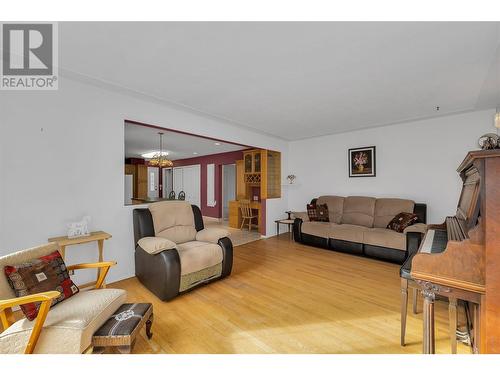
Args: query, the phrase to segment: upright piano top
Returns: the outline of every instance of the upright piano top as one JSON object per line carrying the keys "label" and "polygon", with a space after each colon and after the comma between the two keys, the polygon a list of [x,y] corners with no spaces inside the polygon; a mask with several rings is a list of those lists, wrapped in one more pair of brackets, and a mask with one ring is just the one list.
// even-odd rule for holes
{"label": "upright piano top", "polygon": [[491,150],[477,150],[468,152],[468,153],[465,158],[457,169],[457,172],[461,172],[466,169],[472,164],[474,160],[495,157],[500,157],[500,149],[495,149]]}

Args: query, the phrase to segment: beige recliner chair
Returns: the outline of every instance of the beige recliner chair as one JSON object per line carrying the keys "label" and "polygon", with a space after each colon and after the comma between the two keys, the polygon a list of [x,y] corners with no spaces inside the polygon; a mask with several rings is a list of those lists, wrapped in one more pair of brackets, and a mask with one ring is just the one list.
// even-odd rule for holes
{"label": "beige recliner chair", "polygon": [[[117,289],[101,289],[108,270],[116,262],[85,263],[66,267],[70,271],[79,269],[100,268],[100,273],[94,289],[90,290],[82,290],[70,298],[61,302],[49,310],[52,299],[59,296],[59,291],[51,291],[20,297],[16,297],[8,283],[7,278],[3,272],[5,265],[16,265],[29,260],[50,254],[58,249],[58,244],[51,243],[41,246],[17,252],[0,258],[0,319],[2,332],[0,334],[0,353],[16,353],[77,354],[91,351],[92,336],[103,323],[126,301],[126,291]],[[30,302],[42,302],[38,316],[35,320],[30,321],[25,318],[14,321],[12,307]]]}
{"label": "beige recliner chair", "polygon": [[196,206],[184,201],[165,201],[155,203],[144,209],[133,209],[134,225],[135,251],[135,271],[138,278],[147,288],[163,301],[170,301],[178,295],[194,288],[225,277],[231,274],[233,259],[233,247],[227,230],[216,228],[204,228],[203,219],[200,209]]}

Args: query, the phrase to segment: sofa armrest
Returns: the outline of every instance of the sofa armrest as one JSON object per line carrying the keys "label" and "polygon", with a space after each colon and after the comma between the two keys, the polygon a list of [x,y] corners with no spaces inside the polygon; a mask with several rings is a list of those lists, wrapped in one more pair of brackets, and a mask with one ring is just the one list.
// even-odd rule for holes
{"label": "sofa armrest", "polygon": [[308,222],[309,221],[309,217],[307,213],[308,212],[292,212],[291,214],[293,219],[300,219],[304,222]]}
{"label": "sofa armrest", "polygon": [[302,234],[301,236],[302,231],[301,229],[303,221],[301,218],[296,218],[294,219],[293,228],[293,239],[297,242],[301,242],[302,240]]}
{"label": "sofa armrest", "polygon": [[415,254],[416,254],[420,246],[422,239],[425,234],[427,229],[427,225],[422,223],[418,223],[405,228],[404,233],[406,236],[406,240],[407,248],[406,259],[410,258]]}
{"label": "sofa armrest", "polygon": [[152,255],[157,254],[163,251],[173,249],[177,246],[173,241],[160,237],[142,237],[138,242],[138,246],[140,246],[143,250]]}
{"label": "sofa armrest", "polygon": [[227,230],[219,228],[206,228],[196,233],[196,241],[207,242],[218,244],[220,239],[227,237],[231,234]]}
{"label": "sofa armrest", "polygon": [[407,234],[408,233],[413,232],[418,233],[425,234],[427,230],[427,225],[422,223],[419,223],[412,225],[405,228],[403,233]]}
{"label": "sofa armrest", "polygon": [[233,246],[231,241],[228,237],[224,237],[219,240],[218,243],[221,248],[223,253],[223,257],[222,268],[221,278],[228,276],[231,272],[232,271],[233,259]]}

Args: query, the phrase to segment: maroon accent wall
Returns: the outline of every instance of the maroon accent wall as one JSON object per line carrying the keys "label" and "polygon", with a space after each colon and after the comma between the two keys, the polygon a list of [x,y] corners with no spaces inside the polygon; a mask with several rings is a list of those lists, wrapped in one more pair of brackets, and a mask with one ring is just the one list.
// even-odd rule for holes
{"label": "maroon accent wall", "polygon": [[[233,152],[229,152],[210,155],[206,156],[196,157],[178,160],[173,161],[175,167],[186,166],[200,164],[201,171],[200,175],[201,187],[200,198],[202,215],[215,218],[222,218],[222,166],[225,165],[234,164],[238,160],[243,160],[243,151],[235,151]],[[207,164],[215,164],[215,191],[216,207],[207,207]]]}

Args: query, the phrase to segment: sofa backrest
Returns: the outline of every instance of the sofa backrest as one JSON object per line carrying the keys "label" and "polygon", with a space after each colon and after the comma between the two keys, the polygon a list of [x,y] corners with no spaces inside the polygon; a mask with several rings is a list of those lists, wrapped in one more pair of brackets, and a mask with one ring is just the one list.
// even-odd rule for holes
{"label": "sofa backrest", "polygon": [[58,243],[49,243],[40,246],[20,251],[4,256],[0,257],[0,300],[15,298],[16,296],[9,284],[4,272],[4,266],[13,266],[18,265],[33,259],[48,255],[59,249]]}
{"label": "sofa backrest", "polygon": [[378,198],[375,203],[374,220],[373,226],[376,228],[386,228],[390,221],[398,214],[404,212],[413,213],[414,211],[415,202],[411,200],[406,199],[390,198]]}
{"label": "sofa backrest", "polygon": [[316,200],[316,204],[327,204],[329,213],[329,218],[330,222],[333,222],[340,225],[341,221],[343,212],[344,202],[345,198],[340,196],[321,196]]}
{"label": "sofa backrest", "polygon": [[367,227],[373,227],[376,198],[370,197],[354,196],[350,196],[345,198],[344,203],[341,224],[348,224],[359,225]]}
{"label": "sofa backrest", "polygon": [[189,202],[183,201],[163,201],[154,203],[149,206],[153,221],[155,236],[166,238],[178,244],[195,240],[197,230],[196,232],[194,217],[192,208]]}

